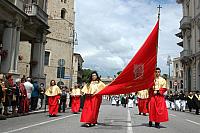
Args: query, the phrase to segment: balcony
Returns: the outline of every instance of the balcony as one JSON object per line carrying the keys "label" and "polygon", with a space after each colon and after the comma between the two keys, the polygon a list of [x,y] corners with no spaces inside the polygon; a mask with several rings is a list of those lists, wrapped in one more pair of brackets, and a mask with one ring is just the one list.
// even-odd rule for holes
{"label": "balcony", "polygon": [[192,51],[190,50],[182,50],[184,51],[180,52],[181,57],[188,57],[192,55]]}
{"label": "balcony", "polygon": [[42,10],[37,4],[31,3],[33,4],[26,4],[25,7],[24,11],[28,16],[32,17],[36,17],[37,18],[47,25],[48,17],[47,13]]}
{"label": "balcony", "polygon": [[184,51],[180,52],[180,59],[183,64],[190,64],[192,61],[192,57],[191,59],[192,55],[192,51],[190,50],[182,50]]}
{"label": "balcony", "polygon": [[180,29],[183,29],[181,30],[186,29],[191,29],[191,22],[192,18],[188,16],[184,16],[180,22]]}
{"label": "balcony", "polygon": [[183,47],[183,41],[179,42],[178,41],[177,45]]}

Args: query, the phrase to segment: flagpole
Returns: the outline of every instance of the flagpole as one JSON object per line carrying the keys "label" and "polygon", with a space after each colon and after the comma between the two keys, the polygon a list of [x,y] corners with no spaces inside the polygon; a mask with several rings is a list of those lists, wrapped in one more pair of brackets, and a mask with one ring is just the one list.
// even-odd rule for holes
{"label": "flagpole", "polygon": [[160,20],[160,10],[162,7],[160,5],[156,8],[158,8],[158,20]]}
{"label": "flagpole", "polygon": [[[160,23],[160,12],[162,7],[160,5],[157,7],[158,8],[158,21]],[[158,42],[159,42],[159,31],[158,31],[158,42],[157,42],[158,44],[157,44],[157,56],[158,56],[158,45],[159,43]],[[156,61],[156,67],[157,67],[157,61]],[[158,29],[159,30],[159,29]]]}

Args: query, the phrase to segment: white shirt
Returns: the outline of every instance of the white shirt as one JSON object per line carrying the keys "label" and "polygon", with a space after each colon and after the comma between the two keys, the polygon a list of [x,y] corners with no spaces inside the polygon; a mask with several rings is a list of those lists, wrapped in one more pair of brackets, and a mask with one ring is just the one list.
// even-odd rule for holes
{"label": "white shirt", "polygon": [[31,94],[34,88],[33,84],[32,84],[28,81],[24,83],[25,89],[26,87],[27,94],[27,98],[30,99],[31,98]]}

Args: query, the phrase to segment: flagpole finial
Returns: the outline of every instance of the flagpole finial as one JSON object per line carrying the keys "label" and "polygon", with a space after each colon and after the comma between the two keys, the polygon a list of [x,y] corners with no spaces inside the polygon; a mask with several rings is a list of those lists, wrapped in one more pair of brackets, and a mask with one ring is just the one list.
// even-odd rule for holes
{"label": "flagpole finial", "polygon": [[162,7],[160,5],[156,8],[158,8],[158,20],[160,20],[160,10]]}

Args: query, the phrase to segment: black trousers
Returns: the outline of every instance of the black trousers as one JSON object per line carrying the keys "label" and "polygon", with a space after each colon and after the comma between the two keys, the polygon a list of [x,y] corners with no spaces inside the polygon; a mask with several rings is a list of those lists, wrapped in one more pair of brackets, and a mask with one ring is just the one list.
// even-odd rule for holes
{"label": "black trousers", "polygon": [[38,97],[31,97],[31,110],[36,110],[38,101]]}
{"label": "black trousers", "polygon": [[62,112],[65,112],[66,104],[66,99],[62,99],[61,98],[59,107],[59,111],[60,113],[62,108]]}

